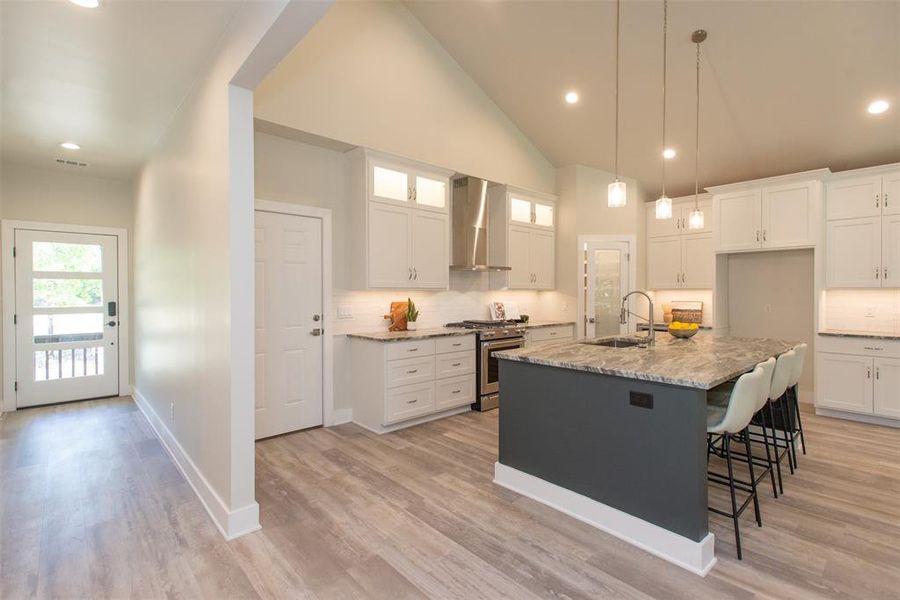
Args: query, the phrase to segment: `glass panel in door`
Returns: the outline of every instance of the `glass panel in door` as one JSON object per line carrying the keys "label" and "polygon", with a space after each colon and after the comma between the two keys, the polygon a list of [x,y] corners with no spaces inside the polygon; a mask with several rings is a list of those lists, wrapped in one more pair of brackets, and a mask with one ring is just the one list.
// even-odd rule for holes
{"label": "glass panel in door", "polygon": [[620,334],[620,313],[621,299],[623,295],[622,289],[621,272],[622,254],[620,250],[606,249],[594,250],[594,279],[592,304],[592,311],[595,321],[595,337],[613,335]]}
{"label": "glass panel in door", "polygon": [[378,198],[395,201],[406,202],[410,199],[410,189],[408,176],[406,172],[396,170],[379,166],[373,166],[373,195]]}
{"label": "glass panel in door", "polygon": [[538,225],[548,227],[552,227],[554,218],[553,214],[554,210],[553,206],[547,204],[535,203],[534,206],[535,218],[534,222]]}
{"label": "glass panel in door", "polygon": [[416,178],[415,198],[416,203],[420,205],[438,208],[445,208],[447,196],[446,189],[446,182],[419,175]]}
{"label": "glass panel in door", "polygon": [[512,221],[524,223],[531,223],[532,208],[532,204],[530,201],[514,197],[510,197],[510,220]]}

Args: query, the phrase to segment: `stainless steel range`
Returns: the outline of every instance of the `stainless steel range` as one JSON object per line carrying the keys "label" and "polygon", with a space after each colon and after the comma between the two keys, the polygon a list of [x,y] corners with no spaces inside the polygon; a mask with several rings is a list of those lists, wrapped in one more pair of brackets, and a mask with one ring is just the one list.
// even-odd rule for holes
{"label": "stainless steel range", "polygon": [[500,393],[498,360],[493,354],[500,351],[524,347],[525,343],[525,328],[515,321],[490,321],[468,320],[461,322],[447,324],[447,327],[459,327],[475,330],[477,338],[476,350],[477,380],[477,400],[472,406],[473,410],[486,411],[498,408]]}

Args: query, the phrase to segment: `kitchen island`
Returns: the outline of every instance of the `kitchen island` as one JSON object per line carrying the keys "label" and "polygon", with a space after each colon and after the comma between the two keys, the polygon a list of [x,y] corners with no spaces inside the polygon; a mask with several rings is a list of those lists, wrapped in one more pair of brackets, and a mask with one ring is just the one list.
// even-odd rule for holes
{"label": "kitchen island", "polygon": [[499,353],[501,398],[499,422],[499,459],[495,466],[495,482],[577,518],[703,576],[715,563],[712,534],[708,532],[706,438],[706,391],[752,369],[758,363],[792,348],[793,343],[771,339],[719,337],[703,332],[687,341],[660,334],[654,346],[610,347],[596,344],[607,341],[549,343],[534,347]]}

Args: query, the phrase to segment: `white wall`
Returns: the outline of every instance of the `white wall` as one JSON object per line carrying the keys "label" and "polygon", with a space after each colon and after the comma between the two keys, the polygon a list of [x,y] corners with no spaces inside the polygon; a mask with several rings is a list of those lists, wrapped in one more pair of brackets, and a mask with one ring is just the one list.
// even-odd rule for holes
{"label": "white wall", "polygon": [[371,147],[479,177],[541,191],[555,192],[555,169],[400,2],[346,2],[337,4],[255,91],[255,117],[347,143]]}
{"label": "white wall", "polygon": [[[412,296],[421,312],[420,327],[440,326],[453,321],[488,318],[488,304],[494,300],[518,301],[521,310],[536,319],[557,318],[551,301],[552,292],[490,290],[488,273],[451,273],[449,291],[403,290],[381,291],[349,289],[347,264],[350,256],[350,212],[353,206],[349,193],[348,161],[343,153],[272,135],[256,132],[255,137],[255,185],[257,198],[333,209],[334,234],[334,305],[326,323],[326,332],[334,336],[335,368],[335,408],[345,408],[351,405],[345,374],[348,356],[345,333],[386,330],[387,324],[383,317],[392,302]],[[338,306],[350,312],[353,318],[337,319]]]}
{"label": "white wall", "polygon": [[[51,166],[47,169],[4,162],[0,167],[0,216],[4,219],[121,228],[129,231],[129,244],[133,222],[133,188],[131,181],[96,177],[88,173],[74,171],[70,168]],[[2,364],[2,349],[0,349],[0,364]],[[133,360],[130,367],[133,378]],[[129,264],[129,271],[133,270],[133,264]]]}
{"label": "white wall", "polygon": [[[637,244],[636,254],[631,260],[636,261],[637,281],[632,284],[632,289],[643,289],[645,281],[645,231],[646,225],[645,208],[646,194],[634,180],[620,175],[627,187],[627,202],[625,207],[609,208],[607,204],[607,185],[615,180],[614,174],[581,165],[570,165],[557,170],[559,196],[556,254],[556,267],[557,297],[554,302],[561,315],[576,321],[576,295],[579,289],[577,237],[581,235],[612,234],[636,234]],[[645,315],[645,310],[639,302],[635,312]]]}
{"label": "white wall", "polygon": [[[209,67],[183,102],[137,178],[135,216],[135,387],[141,402],[184,456],[182,463],[218,525],[228,537],[238,535],[258,526],[258,508],[254,499],[253,378],[253,269],[252,92],[229,84],[284,8],[283,2],[245,3],[236,15],[219,48],[212,49]],[[174,403],[174,419],[170,414],[170,403]],[[252,73],[241,75],[252,80]]]}

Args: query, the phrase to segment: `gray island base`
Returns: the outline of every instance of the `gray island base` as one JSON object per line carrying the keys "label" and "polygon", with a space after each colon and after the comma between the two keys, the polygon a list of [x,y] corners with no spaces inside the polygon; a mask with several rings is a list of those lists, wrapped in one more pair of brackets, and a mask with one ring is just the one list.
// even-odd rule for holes
{"label": "gray island base", "polygon": [[[708,530],[706,439],[706,389],[754,367],[758,362],[789,349],[793,344],[777,340],[721,338],[703,334],[687,341],[663,337],[654,348],[612,348],[569,342],[499,353],[501,396],[499,423],[499,459],[495,466],[495,483],[546,504],[699,575],[705,575],[715,564],[714,537]],[[687,374],[675,378],[673,363],[682,353]],[[724,351],[718,358],[713,349]],[[607,374],[620,371],[628,375]]]}

